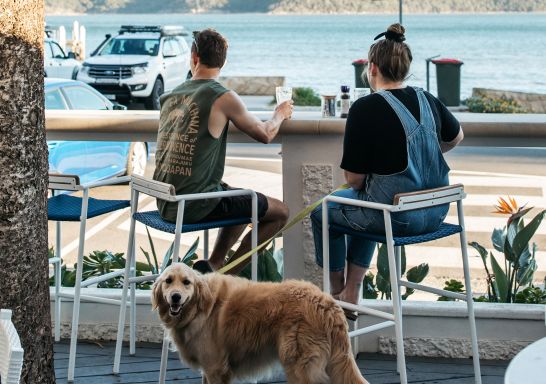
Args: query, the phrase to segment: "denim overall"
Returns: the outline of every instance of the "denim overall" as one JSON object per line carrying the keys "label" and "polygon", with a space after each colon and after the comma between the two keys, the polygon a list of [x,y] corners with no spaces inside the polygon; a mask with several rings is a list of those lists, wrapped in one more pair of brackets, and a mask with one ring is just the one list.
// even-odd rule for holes
{"label": "denim overall", "polygon": [[[368,174],[364,182],[364,188],[358,191],[351,188],[333,193],[337,196],[382,203],[392,205],[395,194],[439,187],[449,185],[448,176],[449,168],[444,159],[438,141],[435,123],[430,106],[421,88],[414,88],[418,98],[421,122],[417,121],[408,109],[388,91],[378,92],[389,104],[399,117],[405,132],[407,144],[407,168],[401,172],[389,175]],[[375,242],[357,237],[347,236],[347,245],[345,241],[345,235],[330,232],[330,271],[342,271],[345,267],[345,256],[348,262],[363,267],[369,267],[375,248]],[[431,208],[402,212],[391,214],[393,233],[399,236],[420,234],[436,230],[446,217],[449,205],[442,205]],[[349,227],[357,230],[381,234],[385,233],[384,220],[382,211],[329,203],[329,217],[330,223]],[[321,206],[311,214],[317,263],[322,266],[322,243]]]}

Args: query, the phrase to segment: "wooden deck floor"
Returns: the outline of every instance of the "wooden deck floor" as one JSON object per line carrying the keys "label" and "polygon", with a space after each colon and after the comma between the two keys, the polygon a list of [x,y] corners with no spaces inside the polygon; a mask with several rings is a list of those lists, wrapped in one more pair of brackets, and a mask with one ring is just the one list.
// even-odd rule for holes
{"label": "wooden deck floor", "polygon": [[[117,376],[111,374],[114,351],[114,343],[100,343],[78,342],[78,349],[75,376],[75,383],[88,384],[105,384],[116,383],[147,384],[157,383],[159,369],[161,344],[138,343],[136,356],[128,356],[128,351],[124,349],[122,357],[121,373]],[[472,363],[472,359],[447,359],[413,358],[409,357],[407,361],[408,379],[410,383],[469,384],[474,383]],[[399,383],[395,359],[390,356],[371,354],[359,354],[357,362],[367,380],[374,384]],[[199,372],[189,369],[182,364],[175,353],[170,353],[167,378],[167,383],[201,383],[201,377]],[[503,384],[504,373],[508,362],[502,361],[482,361],[482,379],[484,384]],[[62,384],[67,383],[68,345],[65,341],[55,345],[55,367],[57,383]],[[277,378],[259,381],[261,383],[286,383],[280,373]]]}

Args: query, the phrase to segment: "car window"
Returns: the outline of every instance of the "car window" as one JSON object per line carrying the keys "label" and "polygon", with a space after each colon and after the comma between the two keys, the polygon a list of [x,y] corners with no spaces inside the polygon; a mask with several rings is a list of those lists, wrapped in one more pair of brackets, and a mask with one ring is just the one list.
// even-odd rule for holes
{"label": "car window", "polygon": [[50,44],[49,42],[45,42],[44,45],[44,54],[46,58],[50,58],[54,57],[52,55]]}
{"label": "car window", "polygon": [[63,90],[72,108],[70,109],[87,110],[104,110],[109,109],[107,105],[103,99],[98,95],[89,90],[79,86],[71,86],[69,87],[65,87]]}
{"label": "car window", "polygon": [[163,48],[163,55],[166,56],[175,56],[180,54],[179,49],[177,49],[177,44],[174,44],[173,40],[171,39],[166,39]]}
{"label": "car window", "polygon": [[99,55],[144,55],[157,56],[159,49],[159,39],[148,39],[126,38],[115,38],[106,43],[104,47],[100,52]]}
{"label": "car window", "polygon": [[50,43],[51,47],[53,56],[53,58],[65,58],[65,55],[63,51],[59,45],[56,43],[52,42]]}
{"label": "car window", "polygon": [[188,50],[189,49],[187,44],[183,39],[177,38],[174,40],[177,42],[181,53],[186,53]]}
{"label": "car window", "polygon": [[49,91],[45,93],[45,109],[54,110],[63,110],[68,109],[64,101],[63,97],[61,93],[58,89],[50,91]]}

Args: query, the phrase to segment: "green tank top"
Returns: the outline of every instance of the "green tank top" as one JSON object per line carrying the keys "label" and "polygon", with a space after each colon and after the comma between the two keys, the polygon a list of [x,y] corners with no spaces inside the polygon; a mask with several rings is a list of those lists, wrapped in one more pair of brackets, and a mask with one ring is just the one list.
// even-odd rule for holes
{"label": "green tank top", "polygon": [[[156,167],[153,179],[174,185],[177,194],[199,193],[217,191],[221,190],[220,184],[224,171],[227,135],[227,124],[219,138],[215,138],[209,133],[208,125],[211,108],[216,99],[220,96],[229,91],[215,80],[188,80],[161,98],[161,107],[156,156]],[[184,222],[193,222],[201,220],[213,210],[220,200],[218,198],[186,202],[184,212]],[[158,199],[157,204],[160,214],[166,220],[172,222],[176,221],[177,203],[169,203]]]}

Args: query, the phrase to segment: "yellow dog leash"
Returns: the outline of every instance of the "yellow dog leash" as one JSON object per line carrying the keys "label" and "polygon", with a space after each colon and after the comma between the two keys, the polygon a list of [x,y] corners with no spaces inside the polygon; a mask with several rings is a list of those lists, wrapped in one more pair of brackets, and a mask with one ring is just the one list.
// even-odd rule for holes
{"label": "yellow dog leash", "polygon": [[[224,266],[215,272],[222,274],[225,274],[229,270],[235,267],[243,262],[250,257],[255,253],[266,247],[272,240],[281,234],[285,231],[289,229],[309,214],[317,207],[321,204],[324,198],[324,197],[301,210],[298,214],[294,216],[291,220],[271,237],[260,244],[240,257]],[[348,189],[350,187],[346,184],[342,184],[332,192],[329,195],[340,190]]]}

